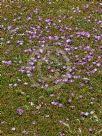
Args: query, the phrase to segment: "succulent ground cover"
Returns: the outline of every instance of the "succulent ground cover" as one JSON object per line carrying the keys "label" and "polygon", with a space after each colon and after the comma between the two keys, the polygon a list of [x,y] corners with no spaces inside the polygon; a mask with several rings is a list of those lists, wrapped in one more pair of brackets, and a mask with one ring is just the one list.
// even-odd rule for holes
{"label": "succulent ground cover", "polygon": [[1,2],[1,7],[0,12],[1,16],[0,25],[0,82],[0,110],[1,108],[0,117],[1,117],[0,124],[0,135],[7,136],[21,136],[25,135],[34,136],[91,136],[89,135],[98,136],[102,136],[102,2],[97,1],[84,1],[66,0],[30,1],[21,1],[5,1]]}

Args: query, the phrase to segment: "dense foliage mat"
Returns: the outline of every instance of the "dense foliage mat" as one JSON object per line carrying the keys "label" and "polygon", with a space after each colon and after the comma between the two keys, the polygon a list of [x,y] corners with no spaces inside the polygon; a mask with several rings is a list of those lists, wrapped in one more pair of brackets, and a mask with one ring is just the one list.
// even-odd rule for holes
{"label": "dense foliage mat", "polygon": [[0,117],[1,117],[0,124],[0,135],[7,136],[21,136],[25,135],[34,136],[90,136],[88,135],[98,136],[102,136],[102,3],[97,0],[93,1],[57,0],[48,0],[44,1],[38,0],[5,1],[7,0],[1,2],[0,15],[1,13],[0,28],[0,88],[0,110],[1,108]]}

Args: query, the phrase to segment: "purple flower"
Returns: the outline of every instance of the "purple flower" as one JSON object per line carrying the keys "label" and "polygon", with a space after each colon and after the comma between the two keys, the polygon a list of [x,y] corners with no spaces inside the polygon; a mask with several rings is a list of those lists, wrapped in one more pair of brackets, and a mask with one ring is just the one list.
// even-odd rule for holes
{"label": "purple flower", "polygon": [[13,26],[8,26],[7,28],[9,31],[12,27]]}
{"label": "purple flower", "polygon": [[83,31],[81,32],[77,32],[78,36],[79,35],[85,36],[89,38],[90,37],[90,33],[88,32]]}
{"label": "purple flower", "polygon": [[23,17],[19,16],[18,19],[19,20]]}
{"label": "purple flower", "polygon": [[74,79],[80,79],[80,76],[73,76]]}
{"label": "purple flower", "polygon": [[60,82],[59,78],[58,80],[57,78],[54,83],[57,84]]}
{"label": "purple flower", "polygon": [[59,38],[59,36],[54,36],[55,40],[58,40]]}
{"label": "purple flower", "polygon": [[53,37],[51,36],[47,37],[50,39],[48,40],[53,40]]}
{"label": "purple flower", "polygon": [[84,6],[87,10],[89,8],[89,4],[85,4]]}
{"label": "purple flower", "polygon": [[68,43],[73,41],[71,39],[67,39],[66,42]]}
{"label": "purple flower", "polygon": [[100,40],[101,38],[101,36],[96,36],[95,34],[94,38],[97,40]]}
{"label": "purple flower", "polygon": [[22,115],[24,112],[24,110],[19,108],[17,110],[17,114],[20,115]]}
{"label": "purple flower", "polygon": [[64,104],[59,103],[58,107],[59,106],[60,107],[64,107]]}
{"label": "purple flower", "polygon": [[7,61],[3,60],[5,61],[2,61],[2,64],[9,65],[13,64],[12,63],[12,61],[11,60]]}
{"label": "purple flower", "polygon": [[21,45],[23,45],[24,41],[22,40],[17,40],[17,43]]}
{"label": "purple flower", "polygon": [[42,53],[43,53],[43,49],[39,49],[39,52]]}
{"label": "purple flower", "polygon": [[80,86],[82,87],[86,84],[83,83],[81,83]]}
{"label": "purple flower", "polygon": [[30,62],[27,64],[34,65],[34,62]]}
{"label": "purple flower", "polygon": [[47,70],[51,69],[51,66],[46,67],[49,69]]}
{"label": "purple flower", "polygon": [[27,18],[28,21],[33,19],[30,17]]}
{"label": "purple flower", "polygon": [[65,78],[61,81],[66,82],[69,80],[66,78]]}
{"label": "purple flower", "polygon": [[50,103],[53,105],[58,105],[59,103],[54,101]]}
{"label": "purple flower", "polygon": [[52,20],[49,19],[44,20],[48,23]]}
{"label": "purple flower", "polygon": [[27,53],[31,53],[33,51],[30,49],[25,49],[24,52]]}
{"label": "purple flower", "polygon": [[37,87],[36,86],[35,84],[31,84],[32,89],[33,87]]}

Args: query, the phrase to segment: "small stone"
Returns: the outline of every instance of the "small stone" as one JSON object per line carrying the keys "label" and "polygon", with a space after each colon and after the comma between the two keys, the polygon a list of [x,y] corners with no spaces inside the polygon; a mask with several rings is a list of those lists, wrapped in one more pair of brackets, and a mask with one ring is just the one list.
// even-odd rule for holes
{"label": "small stone", "polygon": [[36,121],[33,121],[32,124],[35,125],[36,123]]}
{"label": "small stone", "polygon": [[55,96],[53,95],[55,94],[50,94],[51,97]]}
{"label": "small stone", "polygon": [[41,105],[37,105],[39,106],[36,106],[36,108],[38,111],[41,107]]}
{"label": "small stone", "polygon": [[73,111],[75,108],[75,106],[70,106],[70,107]]}
{"label": "small stone", "polygon": [[96,111],[91,111],[90,113],[92,116],[95,112]]}
{"label": "small stone", "polygon": [[2,129],[1,131],[0,129],[0,135],[4,134],[3,133]]}
{"label": "small stone", "polygon": [[24,131],[23,129],[22,134],[29,134],[29,132],[25,130]]}
{"label": "small stone", "polygon": [[14,127],[10,129],[13,131],[15,131],[17,129]]}
{"label": "small stone", "polygon": [[48,116],[50,115],[45,115],[46,118],[50,117]]}
{"label": "small stone", "polygon": [[3,121],[0,123],[1,124],[5,124],[7,122]]}
{"label": "small stone", "polygon": [[64,107],[64,104],[59,103],[58,107],[59,106],[60,107]]}
{"label": "small stone", "polygon": [[9,84],[9,87],[12,87],[12,84]]}
{"label": "small stone", "polygon": [[24,82],[24,85],[28,85],[28,83],[26,82]]}
{"label": "small stone", "polygon": [[86,112],[83,114],[87,117],[89,114],[89,112]]}
{"label": "small stone", "polygon": [[90,101],[90,105],[93,105],[95,103],[91,102]]}
{"label": "small stone", "polygon": [[16,87],[18,84],[16,83],[12,86]]}
{"label": "small stone", "polygon": [[30,105],[33,106],[35,104],[32,102],[30,102]]}
{"label": "small stone", "polygon": [[25,95],[25,91],[24,93],[22,90],[21,95]]}
{"label": "small stone", "polygon": [[93,90],[93,87],[89,87],[89,90]]}

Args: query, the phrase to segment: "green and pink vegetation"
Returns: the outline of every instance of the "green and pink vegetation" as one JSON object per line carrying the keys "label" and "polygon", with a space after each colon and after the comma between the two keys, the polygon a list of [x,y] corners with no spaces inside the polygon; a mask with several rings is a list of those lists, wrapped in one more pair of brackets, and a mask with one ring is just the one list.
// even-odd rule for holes
{"label": "green and pink vegetation", "polygon": [[61,0],[34,0],[8,1],[1,1],[1,7],[0,12],[1,16],[0,27],[0,88],[0,110],[1,108],[0,117],[0,135],[7,136],[21,136],[25,135],[32,136],[91,136],[89,135],[98,136],[102,136],[102,2],[96,1]]}

